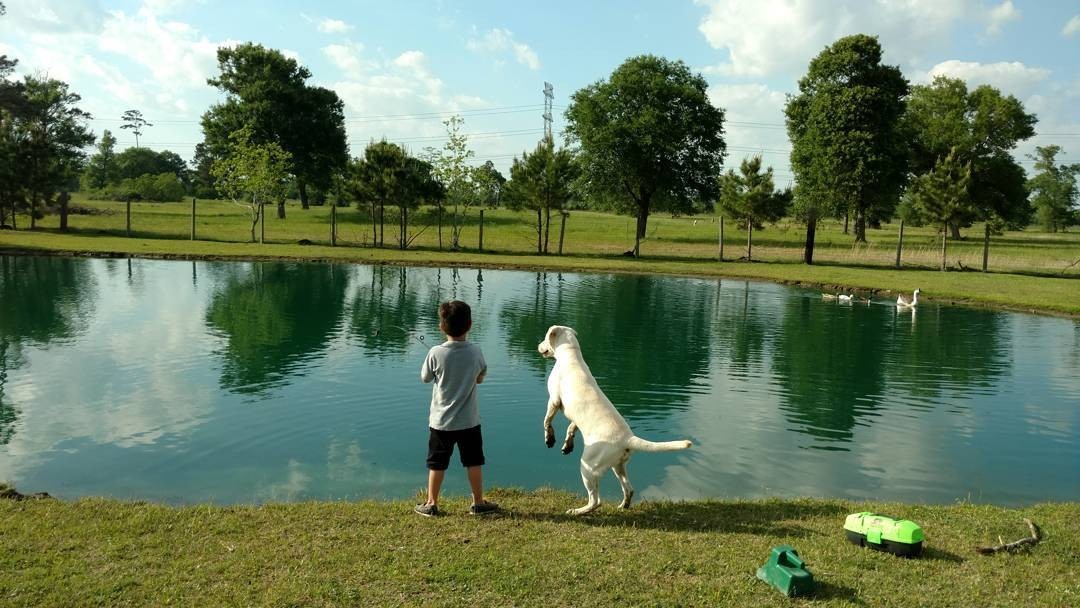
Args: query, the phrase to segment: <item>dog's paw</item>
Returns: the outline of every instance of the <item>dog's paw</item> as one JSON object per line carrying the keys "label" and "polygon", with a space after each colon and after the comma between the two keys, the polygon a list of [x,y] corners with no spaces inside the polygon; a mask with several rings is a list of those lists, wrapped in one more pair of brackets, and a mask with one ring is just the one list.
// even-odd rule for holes
{"label": "dog's paw", "polygon": [[552,448],[555,443],[555,438],[554,433],[545,433],[545,444],[548,448]]}
{"label": "dog's paw", "polygon": [[562,455],[568,455],[573,451],[574,447],[573,443],[564,443],[561,449]]}

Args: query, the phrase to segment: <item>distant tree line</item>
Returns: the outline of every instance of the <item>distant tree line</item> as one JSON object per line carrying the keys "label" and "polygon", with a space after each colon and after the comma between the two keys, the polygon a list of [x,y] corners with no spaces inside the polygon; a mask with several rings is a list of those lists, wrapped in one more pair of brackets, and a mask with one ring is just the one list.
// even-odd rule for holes
{"label": "distant tree line", "polygon": [[15,226],[16,213],[28,215],[31,227],[50,208],[66,214],[67,192],[80,188],[92,199],[175,201],[187,196],[231,199],[251,208],[254,229],[265,205],[276,205],[278,218],[285,218],[285,200],[296,197],[302,204],[353,206],[370,219],[372,246],[391,245],[405,249],[425,230],[437,230],[439,247],[462,248],[461,232],[474,208],[502,206],[535,213],[536,251],[544,255],[553,249],[552,218],[563,219],[571,208],[607,209],[636,217],[632,255],[639,255],[651,213],[685,214],[715,212],[747,228],[746,259],[752,258],[752,233],[785,216],[806,225],[804,260],[812,264],[816,226],[824,219],[853,220],[853,241],[866,241],[867,229],[893,220],[941,227],[943,244],[978,221],[986,227],[984,237],[1037,222],[1046,230],[1063,230],[1078,222],[1076,181],[1080,165],[1059,164],[1060,146],[1037,147],[1030,179],[1013,156],[1017,144],[1034,136],[1036,120],[1016,98],[984,85],[971,90],[960,80],[938,77],[928,84],[912,86],[897,67],[883,64],[878,38],[861,34],[841,38],[814,57],[784,108],[795,187],[780,191],[759,155],[725,171],[724,110],[709,103],[706,80],[682,62],[649,55],[629,58],[606,78],[578,90],[571,96],[563,146],[548,136],[513,160],[507,179],[489,161],[478,165],[459,116],[446,120],[446,144],[414,154],[392,141],[371,141],[359,156],[349,158],[342,102],[334,91],[310,84],[311,71],[279,51],[250,43],[217,50],[219,75],[207,81],[226,96],[202,115],[203,139],[190,164],[174,153],[139,146],[139,137],[154,124],[137,109],[125,111],[120,129],[131,130],[137,144],[117,153],[114,134],[104,130],[92,156],[85,153],[95,140],[77,96],[62,82],[34,75],[11,81],[16,60],[0,56],[0,224]]}

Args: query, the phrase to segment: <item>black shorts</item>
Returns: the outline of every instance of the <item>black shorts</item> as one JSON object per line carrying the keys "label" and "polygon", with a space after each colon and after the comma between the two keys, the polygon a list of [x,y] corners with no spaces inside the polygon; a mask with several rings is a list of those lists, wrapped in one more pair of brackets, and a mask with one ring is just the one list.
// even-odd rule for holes
{"label": "black shorts", "polygon": [[430,429],[427,467],[432,470],[444,470],[448,468],[455,444],[457,444],[461,463],[464,467],[479,466],[485,464],[481,427],[478,425],[468,429],[450,431],[444,430]]}

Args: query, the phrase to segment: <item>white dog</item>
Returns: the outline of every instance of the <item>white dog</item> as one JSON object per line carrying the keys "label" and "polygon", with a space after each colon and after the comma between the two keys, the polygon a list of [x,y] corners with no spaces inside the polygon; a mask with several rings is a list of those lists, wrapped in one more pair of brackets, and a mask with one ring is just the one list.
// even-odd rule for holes
{"label": "white dog", "polygon": [[629,508],[634,491],[627,477],[626,464],[634,451],[660,452],[686,449],[692,445],[690,441],[651,442],[635,436],[627,423],[598,386],[582,356],[576,333],[571,327],[551,326],[538,348],[539,353],[546,358],[554,357],[556,361],[548,380],[549,398],[544,422],[545,442],[549,449],[556,442],[551,422],[560,407],[570,422],[562,449],[563,455],[572,452],[576,430],[581,430],[585,445],[581,461],[581,475],[588,494],[588,503],[580,508],[568,510],[568,514],[579,515],[588,513],[600,507],[599,481],[604,472],[610,468],[619,480],[624,496],[619,508]]}

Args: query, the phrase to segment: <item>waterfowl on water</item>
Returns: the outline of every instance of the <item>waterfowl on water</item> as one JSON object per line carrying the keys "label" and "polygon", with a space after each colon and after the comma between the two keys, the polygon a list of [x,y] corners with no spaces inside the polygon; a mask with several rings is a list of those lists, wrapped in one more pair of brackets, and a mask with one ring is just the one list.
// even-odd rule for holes
{"label": "waterfowl on water", "polygon": [[838,298],[838,295],[836,294],[822,293],[822,299],[827,300],[833,300]]}
{"label": "waterfowl on water", "polygon": [[918,296],[921,290],[918,288],[914,290],[913,295],[910,299],[902,294],[898,296],[896,304],[897,307],[904,307],[913,308],[917,306],[918,302]]}
{"label": "waterfowl on water", "polygon": [[849,303],[853,300],[853,296],[849,294],[838,294],[837,297],[840,302],[849,302]]}

